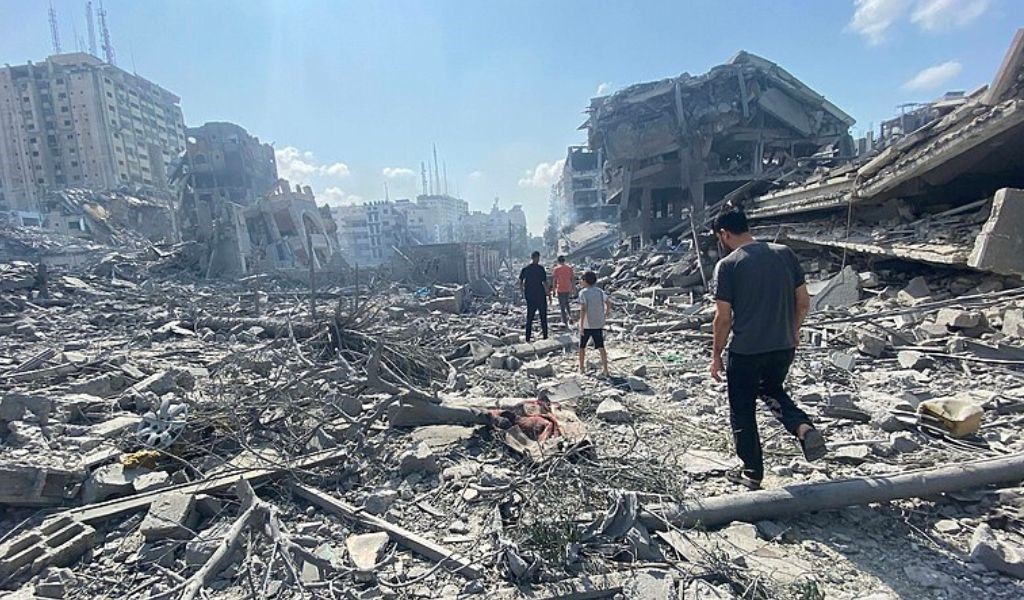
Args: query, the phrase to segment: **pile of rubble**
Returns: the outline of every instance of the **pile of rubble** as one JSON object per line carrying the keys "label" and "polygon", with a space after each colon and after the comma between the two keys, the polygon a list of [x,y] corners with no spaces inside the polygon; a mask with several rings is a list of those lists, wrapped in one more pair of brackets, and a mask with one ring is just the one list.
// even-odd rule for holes
{"label": "pile of rubble", "polygon": [[764,492],[743,492],[722,475],[735,465],[723,386],[707,377],[711,313],[695,258],[685,247],[653,247],[585,265],[597,270],[616,307],[608,325],[611,378],[576,373],[576,328],[553,322],[550,339],[525,344],[511,272],[486,285],[416,288],[370,278],[362,285],[317,290],[263,277],[216,284],[173,272],[171,255],[120,253],[78,270],[52,268],[46,298],[37,297],[32,263],[9,263],[0,272],[0,585],[15,598],[451,597],[550,598],[761,598],[1020,597],[1024,544],[1019,517],[1023,504],[1024,440],[1019,433],[1024,407],[1024,289],[1017,278],[898,262],[870,265],[817,249],[801,253],[816,301],[790,381],[797,399],[812,413],[834,451],[823,463],[808,464],[774,420],[762,419],[769,473]]}

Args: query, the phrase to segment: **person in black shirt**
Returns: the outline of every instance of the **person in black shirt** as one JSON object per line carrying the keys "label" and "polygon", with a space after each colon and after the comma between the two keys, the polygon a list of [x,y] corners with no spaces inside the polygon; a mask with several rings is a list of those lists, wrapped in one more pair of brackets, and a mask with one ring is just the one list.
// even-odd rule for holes
{"label": "person in black shirt", "polygon": [[[785,390],[784,384],[798,344],[800,328],[808,311],[810,302],[803,271],[794,252],[786,246],[756,241],[749,232],[746,217],[742,212],[734,210],[719,215],[715,224],[715,232],[723,246],[731,252],[716,265],[714,280],[716,307],[713,330],[712,378],[720,380],[723,369],[726,375],[731,424],[737,453],[743,464],[743,469],[729,473],[729,479],[753,489],[759,488],[764,474],[762,452],[755,414],[757,397],[763,397],[774,415],[792,435],[798,439],[808,460],[822,459],[826,452],[826,443],[805,412],[798,407]],[[721,358],[730,334],[727,364]]]}
{"label": "person in black shirt", "polygon": [[519,278],[520,286],[527,304],[526,335],[526,342],[532,341],[532,325],[535,315],[539,313],[543,340],[548,338],[547,311],[547,304],[549,293],[549,286],[547,274],[545,268],[539,264],[541,254],[535,250],[531,255],[532,262],[521,270]]}

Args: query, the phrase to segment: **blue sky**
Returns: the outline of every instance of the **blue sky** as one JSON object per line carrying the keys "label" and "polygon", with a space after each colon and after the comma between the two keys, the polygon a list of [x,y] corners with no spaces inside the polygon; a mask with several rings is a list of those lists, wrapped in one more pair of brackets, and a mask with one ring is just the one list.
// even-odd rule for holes
{"label": "blue sky", "polygon": [[[321,200],[340,203],[383,198],[385,180],[395,198],[417,193],[420,161],[428,160],[433,142],[447,165],[450,191],[458,190],[474,209],[487,210],[498,196],[502,206],[523,203],[533,232],[543,229],[549,185],[568,144],[583,142],[583,111],[598,90],[614,90],[636,82],[707,70],[743,48],[775,61],[856,118],[855,134],[895,113],[898,103],[932,99],[948,89],[971,90],[991,80],[1017,27],[1024,26],[1024,0],[812,0],[776,1],[680,0],[660,2],[562,1],[427,1],[107,0],[105,4],[118,63],[180,95],[187,125],[214,120],[234,121],[277,148],[282,175],[314,186]],[[0,62],[14,64],[42,60],[51,50],[45,0],[0,0]],[[84,0],[54,0],[64,51],[75,50],[73,27],[85,38]]]}

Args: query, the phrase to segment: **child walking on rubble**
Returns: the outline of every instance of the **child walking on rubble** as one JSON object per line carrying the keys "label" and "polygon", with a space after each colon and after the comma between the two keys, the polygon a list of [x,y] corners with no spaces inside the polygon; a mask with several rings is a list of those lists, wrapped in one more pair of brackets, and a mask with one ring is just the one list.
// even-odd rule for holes
{"label": "child walking on rubble", "polygon": [[[802,269],[794,252],[786,246],[756,241],[749,232],[746,217],[741,211],[731,210],[720,215],[713,226],[720,242],[730,253],[719,261],[715,269],[713,288],[716,306],[713,328],[713,351],[710,373],[717,382],[725,370],[731,424],[737,453],[744,467],[727,475],[730,480],[752,489],[759,489],[764,472],[762,450],[756,420],[756,403],[758,396],[762,396],[773,414],[800,443],[807,461],[821,459],[826,453],[825,441],[808,416],[787,394],[784,384],[798,344],[800,328],[809,309],[810,301]],[[723,352],[730,334],[727,363],[723,364]]]}
{"label": "child walking on rubble", "polygon": [[600,353],[603,374],[608,378],[609,374],[607,355],[604,344],[603,329],[607,315],[611,312],[611,303],[606,293],[600,288],[596,287],[597,275],[592,271],[588,271],[583,275],[582,282],[583,289],[579,292],[580,312],[580,330],[579,371],[582,375],[585,370],[586,347],[589,341],[593,339],[595,349]]}

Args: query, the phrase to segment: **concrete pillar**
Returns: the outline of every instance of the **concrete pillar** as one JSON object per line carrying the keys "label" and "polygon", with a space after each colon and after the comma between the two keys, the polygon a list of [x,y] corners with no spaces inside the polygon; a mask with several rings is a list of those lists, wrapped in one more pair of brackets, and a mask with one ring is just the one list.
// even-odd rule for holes
{"label": "concrete pillar", "polygon": [[1004,188],[997,191],[994,197],[990,217],[984,225],[968,260],[968,265],[978,269],[1006,275],[1024,276],[1024,236],[1021,232],[1024,227],[1024,189]]}

